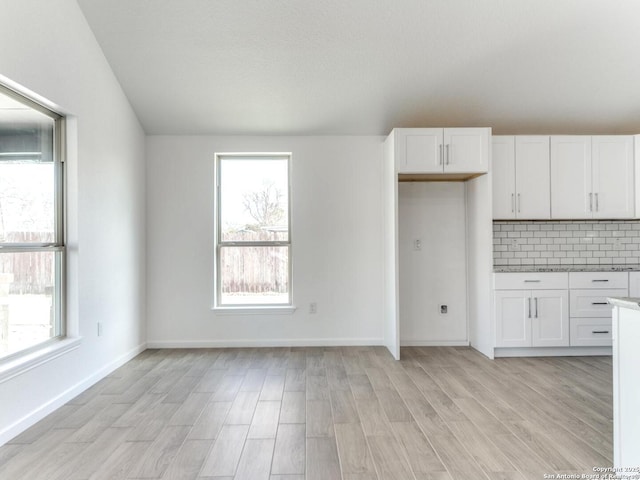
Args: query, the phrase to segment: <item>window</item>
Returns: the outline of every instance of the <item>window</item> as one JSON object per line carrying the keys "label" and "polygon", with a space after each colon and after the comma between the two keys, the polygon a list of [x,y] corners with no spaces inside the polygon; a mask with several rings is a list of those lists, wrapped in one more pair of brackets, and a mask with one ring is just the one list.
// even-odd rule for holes
{"label": "window", "polygon": [[61,133],[63,120],[60,116],[0,85],[0,359],[4,361],[37,349],[45,343],[64,335],[63,308],[64,235],[63,228],[63,172],[61,154]]}
{"label": "window", "polygon": [[289,154],[216,154],[216,252],[215,307],[291,306],[291,262]]}

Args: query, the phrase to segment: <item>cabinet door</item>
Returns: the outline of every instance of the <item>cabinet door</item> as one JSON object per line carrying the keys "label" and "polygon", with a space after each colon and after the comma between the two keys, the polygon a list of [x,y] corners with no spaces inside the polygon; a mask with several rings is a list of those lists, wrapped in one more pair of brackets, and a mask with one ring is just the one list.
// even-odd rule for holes
{"label": "cabinet door", "polygon": [[551,190],[551,216],[555,219],[580,219],[592,217],[592,210],[593,198],[591,170],[591,136],[551,136],[550,140]]}
{"label": "cabinet door", "polygon": [[629,297],[640,298],[640,272],[629,272]]}
{"label": "cabinet door", "polygon": [[594,202],[593,213],[594,218],[632,218],[634,214],[634,163],[633,136],[592,136],[592,165]]}
{"label": "cabinet door", "polygon": [[608,318],[576,318],[572,317],[570,320],[570,346],[612,346],[612,319],[610,315]]}
{"label": "cabinet door", "polygon": [[516,204],[516,217],[522,219],[551,219],[550,167],[549,136],[517,136],[515,142]]}
{"label": "cabinet door", "polygon": [[396,142],[397,146],[396,155],[397,169],[398,173],[443,173],[444,154],[443,145],[443,129],[439,128],[432,129],[422,128],[408,128],[406,129],[396,129],[397,135]]}
{"label": "cabinet door", "polygon": [[536,347],[569,346],[569,302],[567,290],[539,290],[532,292],[532,318],[531,322],[532,330],[532,345]]}
{"label": "cabinet door", "polygon": [[493,219],[515,219],[515,140],[513,136],[492,136],[492,172],[493,206]]}
{"label": "cabinet door", "polygon": [[444,173],[486,173],[488,170],[490,129],[486,128],[444,128],[444,146],[445,150]]}
{"label": "cabinet door", "polygon": [[495,291],[494,295],[496,322],[496,347],[527,347],[531,346],[531,291],[522,291],[514,290],[512,291]]}
{"label": "cabinet door", "polygon": [[628,297],[628,289],[623,288],[621,289],[572,289],[570,295],[570,308],[572,317],[600,318],[611,317],[612,311],[612,307],[607,300],[610,297]]}

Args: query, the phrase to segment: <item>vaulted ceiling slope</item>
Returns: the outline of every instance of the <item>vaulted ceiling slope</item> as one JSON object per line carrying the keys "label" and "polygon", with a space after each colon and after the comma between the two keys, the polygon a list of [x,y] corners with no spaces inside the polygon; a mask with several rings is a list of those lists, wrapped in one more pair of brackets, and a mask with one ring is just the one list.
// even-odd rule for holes
{"label": "vaulted ceiling slope", "polygon": [[640,133],[640,0],[77,0],[148,134],[386,134],[394,127],[425,126],[492,126],[495,133]]}

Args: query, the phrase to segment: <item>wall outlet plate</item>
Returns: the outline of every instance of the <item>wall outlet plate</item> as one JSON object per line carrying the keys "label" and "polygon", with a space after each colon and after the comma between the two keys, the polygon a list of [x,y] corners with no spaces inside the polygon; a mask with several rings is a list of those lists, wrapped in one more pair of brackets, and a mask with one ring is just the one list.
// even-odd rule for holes
{"label": "wall outlet plate", "polygon": [[448,306],[444,304],[440,305],[439,306],[439,310],[440,314],[447,314],[448,312]]}

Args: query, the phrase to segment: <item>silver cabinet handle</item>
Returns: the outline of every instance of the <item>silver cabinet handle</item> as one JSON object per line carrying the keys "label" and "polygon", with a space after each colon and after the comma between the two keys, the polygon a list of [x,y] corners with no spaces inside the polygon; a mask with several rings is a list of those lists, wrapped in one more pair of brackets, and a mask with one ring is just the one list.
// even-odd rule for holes
{"label": "silver cabinet handle", "polygon": [[515,211],[515,198],[514,200],[515,195],[513,192],[511,195],[511,209],[513,214]]}
{"label": "silver cabinet handle", "polygon": [[599,211],[599,200],[598,195],[600,194],[596,193],[595,194],[595,200],[596,212]]}
{"label": "silver cabinet handle", "polygon": [[528,318],[531,318],[531,299],[529,296],[528,301]]}
{"label": "silver cabinet handle", "polygon": [[443,146],[441,143],[439,146],[439,164],[442,165],[444,164],[443,150]]}
{"label": "silver cabinet handle", "polygon": [[449,165],[450,163],[450,146],[448,143],[446,146],[446,164]]}
{"label": "silver cabinet handle", "polygon": [[521,211],[521,195],[519,192],[517,195],[518,205],[517,210],[519,214]]}
{"label": "silver cabinet handle", "polygon": [[606,334],[611,333],[607,330],[593,330],[592,333],[595,334]]}
{"label": "silver cabinet handle", "polygon": [[589,193],[590,210],[591,211],[593,211],[593,193]]}
{"label": "silver cabinet handle", "polygon": [[525,278],[524,283],[539,283],[542,281],[540,280],[528,280],[526,279]]}
{"label": "silver cabinet handle", "polygon": [[607,282],[610,280],[606,279],[593,279],[592,282]]}
{"label": "silver cabinet handle", "polygon": [[608,302],[592,302],[592,305],[608,305]]}
{"label": "silver cabinet handle", "polygon": [[535,318],[538,318],[538,298],[536,297],[534,298],[535,302]]}

